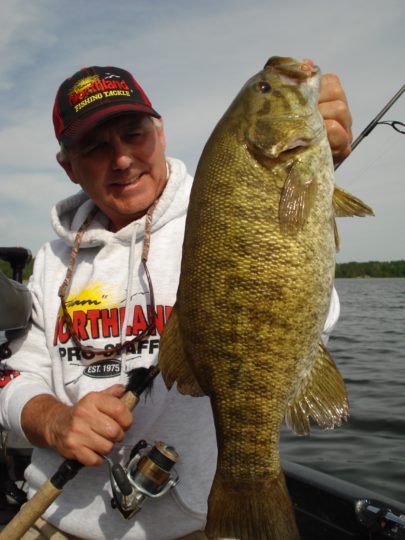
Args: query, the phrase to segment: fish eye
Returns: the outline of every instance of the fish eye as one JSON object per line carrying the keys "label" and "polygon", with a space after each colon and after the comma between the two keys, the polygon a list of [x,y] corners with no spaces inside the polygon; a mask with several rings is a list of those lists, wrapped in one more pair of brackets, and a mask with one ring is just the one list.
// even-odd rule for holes
{"label": "fish eye", "polygon": [[263,94],[268,93],[271,91],[271,87],[270,84],[265,81],[260,81],[256,86],[256,90],[259,92]]}

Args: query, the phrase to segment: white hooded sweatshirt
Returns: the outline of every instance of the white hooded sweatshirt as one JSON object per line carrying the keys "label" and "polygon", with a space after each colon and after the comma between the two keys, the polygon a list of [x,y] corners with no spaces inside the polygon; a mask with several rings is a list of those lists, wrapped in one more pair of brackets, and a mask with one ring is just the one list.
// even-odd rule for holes
{"label": "white hooded sweatshirt", "polygon": [[[36,256],[34,272],[29,286],[33,294],[33,325],[26,337],[13,343],[13,355],[7,363],[22,374],[3,390],[0,396],[0,424],[24,437],[20,422],[21,410],[30,399],[38,394],[49,393],[68,405],[73,404],[90,391],[105,389],[115,383],[127,383],[126,373],[135,367],[147,367],[156,363],[160,336],[175,301],[179,276],[185,219],[192,179],[182,162],[169,158],[170,178],[153,213],[151,242],[147,264],[153,285],[157,315],[157,329],[147,340],[114,358],[101,362],[83,358],[62,324],[58,290],[64,279],[72,245],[78,229],[94,206],[83,191],[57,204],[52,213],[53,227],[60,238],[45,245]],[[45,514],[45,519],[65,532],[85,539],[129,539],[167,540],[176,538],[204,527],[207,499],[216,464],[216,441],[209,398],[194,398],[179,394],[174,387],[169,393],[159,375],[154,382],[151,395],[142,399],[134,412],[134,421],[122,444],[118,444],[110,456],[113,461],[127,461],[132,448],[141,438],[151,443],[162,441],[174,447],[180,456],[176,468],[180,481],[176,488],[159,500],[149,500],[135,517],[127,521],[112,507],[107,465],[83,469],[65,487],[63,492]],[[150,301],[147,280],[141,263],[145,218],[140,219],[115,233],[108,231],[108,219],[99,211],[84,236],[80,246],[67,299],[68,310],[83,344],[101,348],[131,339],[146,326]],[[32,461],[26,472],[30,497],[56,471],[62,460],[52,449],[37,448],[33,450]]]}
{"label": "white hooded sweatshirt", "polygon": [[[52,213],[52,222],[59,239],[45,245],[36,256],[34,272],[29,285],[33,295],[33,323],[27,337],[13,343],[13,354],[7,364],[22,373],[0,393],[0,424],[24,437],[20,422],[22,407],[37,394],[49,393],[68,405],[74,404],[90,391],[102,390],[116,383],[126,383],[126,373],[135,367],[147,367],[156,363],[160,336],[174,303],[178,284],[185,219],[192,180],[182,162],[168,158],[171,177],[154,211],[148,266],[153,284],[157,314],[157,329],[148,339],[115,357],[99,362],[84,357],[72,341],[61,318],[58,290],[64,279],[72,245],[78,229],[94,206],[83,191],[57,204]],[[160,500],[149,500],[135,517],[127,521],[110,505],[111,497],[107,466],[82,469],[45,513],[44,518],[58,528],[70,534],[87,539],[172,540],[196,530],[204,529],[208,496],[215,470],[217,452],[212,414],[208,397],[196,398],[179,394],[175,387],[168,393],[159,375],[154,384],[151,397],[143,398],[135,410],[133,425],[109,457],[114,461],[127,462],[131,449],[141,438],[149,442],[162,441],[174,447],[180,456],[176,469],[180,478],[178,485]],[[67,305],[76,331],[84,345],[105,348],[132,338],[146,327],[150,302],[146,277],[141,263],[145,218],[135,221],[116,233],[108,231],[108,219],[99,211],[84,235],[77,258],[69,291]],[[30,498],[55,472],[63,460],[52,449],[38,448],[33,450],[32,461],[26,472]],[[324,332],[329,333],[338,317],[339,305],[335,291]]]}

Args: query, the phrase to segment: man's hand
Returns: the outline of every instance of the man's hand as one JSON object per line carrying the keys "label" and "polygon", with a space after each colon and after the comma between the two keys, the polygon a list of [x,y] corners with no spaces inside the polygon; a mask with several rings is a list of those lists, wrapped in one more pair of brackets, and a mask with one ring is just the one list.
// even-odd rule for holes
{"label": "man's hand", "polygon": [[25,405],[22,412],[22,427],[29,440],[36,446],[48,446],[53,448],[61,455],[66,458],[75,459],[87,466],[99,465],[103,460],[101,456],[109,453],[116,442],[123,440],[125,431],[129,428],[132,422],[132,414],[121,400],[124,390],[123,385],[114,385],[102,392],[91,392],[84,397],[74,406],[65,405],[49,395],[41,395],[34,398]]}
{"label": "man's hand", "polygon": [[321,79],[321,88],[319,102],[319,109],[324,119],[328,137],[332,152],[334,163],[336,165],[342,161],[350,154],[351,150],[350,146],[352,141],[352,117],[350,112],[345,94],[338,77],[333,74],[324,74]]}

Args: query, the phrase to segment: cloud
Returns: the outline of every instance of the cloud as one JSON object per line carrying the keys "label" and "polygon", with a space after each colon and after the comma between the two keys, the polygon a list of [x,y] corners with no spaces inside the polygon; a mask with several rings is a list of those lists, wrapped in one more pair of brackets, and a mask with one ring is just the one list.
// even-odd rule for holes
{"label": "cloud", "polygon": [[[51,205],[72,189],[55,162],[56,143],[51,122],[51,112],[56,89],[63,79],[85,65],[119,65],[133,71],[164,118],[168,139],[168,154],[182,158],[193,172],[207,136],[242,85],[273,54],[312,57],[324,70],[338,73],[344,85],[354,117],[354,131],[357,135],[403,83],[403,63],[405,11],[403,0],[391,0],[388,5],[381,0],[344,0],[326,5],[324,0],[291,0],[287,3],[280,1],[208,0],[204,2],[149,0],[122,0],[119,4],[102,0],[35,0],[3,0],[1,9],[3,22],[0,46],[2,65],[0,116],[0,212],[3,235],[9,239],[23,237],[29,229],[31,247],[35,250],[44,239]],[[370,226],[351,221],[340,257],[376,258],[400,252],[403,241],[398,230],[403,223],[398,201],[404,198],[402,136],[379,126],[339,170],[337,177],[339,183],[379,208],[379,213]],[[393,118],[404,119],[403,99],[392,111]],[[390,243],[379,230],[380,226],[390,230]],[[372,243],[367,237],[367,227],[372,227],[374,238]],[[16,187],[14,198],[11,193],[11,180]],[[13,219],[16,212],[21,220]]]}
{"label": "cloud", "polygon": [[30,66],[34,66],[38,60],[42,51],[52,46],[56,39],[50,28],[52,20],[49,16],[52,4],[51,0],[36,0],[36,2],[28,2],[24,0],[2,0],[1,10],[2,22],[2,30],[0,34],[0,49],[2,53],[2,76],[0,80],[0,90],[9,90],[18,89],[20,82],[25,79],[24,70],[31,72]]}
{"label": "cloud", "polygon": [[6,174],[0,173],[1,196],[0,229],[2,233],[1,245],[18,245],[26,247],[36,252],[41,244],[50,239],[54,234],[50,225],[50,211],[52,207],[59,198],[69,196],[77,191],[77,187],[61,174],[39,173],[14,173],[10,172]]}

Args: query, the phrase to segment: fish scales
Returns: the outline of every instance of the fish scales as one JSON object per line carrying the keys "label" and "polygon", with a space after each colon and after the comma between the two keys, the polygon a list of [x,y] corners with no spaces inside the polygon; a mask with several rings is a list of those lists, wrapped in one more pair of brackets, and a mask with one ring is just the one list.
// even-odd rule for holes
{"label": "fish scales", "polygon": [[335,261],[334,215],[332,201],[334,189],[332,156],[321,116],[317,108],[320,75],[317,68],[295,60],[273,57],[263,70],[247,82],[217,125],[206,145],[199,162],[192,190],[186,225],[180,282],[175,306],[162,337],[159,361],[166,384],[170,387],[176,380],[179,392],[210,396],[217,437],[218,453],[217,470],[208,502],[207,534],[211,538],[266,539],[287,540],[299,538],[279,459],[279,434],[284,415],[296,432],[306,433],[311,415],[323,428],[339,425],[348,412],[344,384],[331,359],[319,341],[328,310],[333,282]]}

